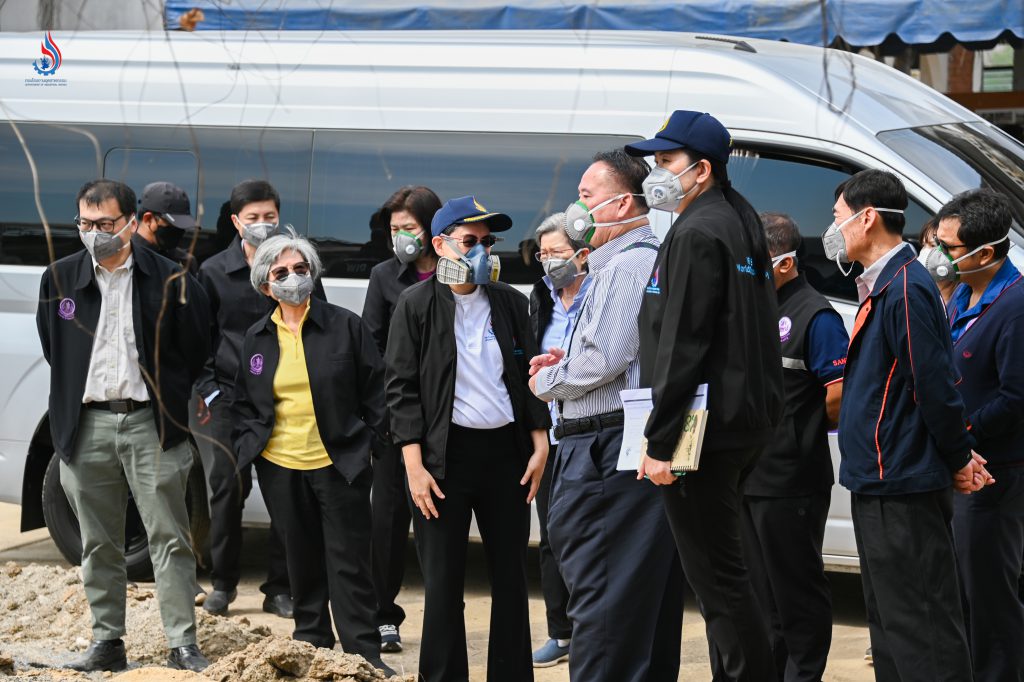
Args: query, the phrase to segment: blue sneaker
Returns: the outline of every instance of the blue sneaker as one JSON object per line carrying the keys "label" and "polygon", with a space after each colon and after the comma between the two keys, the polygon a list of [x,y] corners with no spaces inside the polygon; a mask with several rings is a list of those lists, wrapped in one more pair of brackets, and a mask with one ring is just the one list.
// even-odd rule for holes
{"label": "blue sneaker", "polygon": [[533,652],[533,668],[539,668],[550,667],[556,665],[561,662],[567,661],[569,657],[569,646],[561,647],[555,639],[550,639],[541,647]]}

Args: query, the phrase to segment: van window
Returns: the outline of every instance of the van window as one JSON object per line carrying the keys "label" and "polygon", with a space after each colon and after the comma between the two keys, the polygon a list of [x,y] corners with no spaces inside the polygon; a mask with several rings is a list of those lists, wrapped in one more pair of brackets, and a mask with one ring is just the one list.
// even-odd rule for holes
{"label": "van window", "polygon": [[1000,192],[1009,200],[1017,232],[1024,233],[1024,146],[999,131],[987,130],[982,123],[959,123],[881,132],[876,137],[953,195],[972,189],[988,187]]}
{"label": "van window", "polygon": [[[730,178],[735,188],[747,198],[756,210],[786,213],[795,220],[803,238],[801,270],[813,286],[830,298],[857,301],[855,278],[863,270],[858,264],[848,277],[843,277],[834,262],[826,260],[820,237],[832,221],[835,188],[861,168],[833,160],[799,156],[773,150],[747,148],[734,151],[728,165]],[[914,239],[931,214],[912,198],[906,212],[905,238]]]}
{"label": "van window", "polygon": [[472,194],[488,209],[509,214],[514,228],[500,235],[504,239],[491,250],[502,258],[501,280],[516,284],[531,284],[544,274],[532,258],[534,229],[551,213],[561,211],[576,198],[579,179],[597,152],[623,146],[635,138],[606,136],[476,133],[316,131],[310,193],[310,236],[318,242],[327,277],[367,278],[372,267],[392,255],[387,227],[371,230],[370,218],[391,194],[404,185],[427,185],[444,200]]}
{"label": "van window", "polygon": [[198,183],[198,163],[194,154],[188,151],[152,149],[115,148],[108,151],[105,157],[103,177],[120,181],[132,187],[140,200],[145,186],[154,181],[170,182],[185,190],[189,197],[195,211]]}
{"label": "van window", "polygon": [[[60,258],[82,248],[73,220],[77,212],[75,196],[85,182],[100,175],[102,160],[102,145],[92,133],[82,128],[67,125],[17,124],[37,169],[40,205],[49,224],[56,258]],[[23,148],[10,123],[0,124],[0,264],[47,265],[50,261],[45,231],[37,207],[32,172]]]}

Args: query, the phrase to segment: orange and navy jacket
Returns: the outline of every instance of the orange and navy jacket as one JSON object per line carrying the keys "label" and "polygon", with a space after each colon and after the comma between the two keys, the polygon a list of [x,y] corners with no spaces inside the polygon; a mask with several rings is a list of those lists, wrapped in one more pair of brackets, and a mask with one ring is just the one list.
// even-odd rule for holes
{"label": "orange and navy jacket", "polygon": [[972,442],[965,423],[963,403],[959,394],[948,324],[937,288],[909,245],[905,245],[887,264],[857,314],[847,360],[839,428],[839,441],[841,456],[840,483],[854,493],[877,495],[890,495],[927,492],[946,488],[952,484],[952,473],[970,462]]}

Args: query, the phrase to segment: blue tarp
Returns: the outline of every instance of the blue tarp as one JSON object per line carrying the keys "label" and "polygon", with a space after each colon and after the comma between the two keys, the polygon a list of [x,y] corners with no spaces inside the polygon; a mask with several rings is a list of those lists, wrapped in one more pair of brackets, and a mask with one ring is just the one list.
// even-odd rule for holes
{"label": "blue tarp", "polygon": [[[596,0],[591,3],[551,0],[519,0],[515,2],[495,2],[488,0],[445,0],[418,3],[405,0],[372,0],[368,2],[337,0],[168,0],[164,6],[167,29],[177,29],[182,13],[197,7],[206,15],[198,30],[387,30],[516,29],[653,30],[724,34],[753,38],[778,39],[813,45],[831,44],[838,35],[854,46],[879,45],[893,34],[906,44],[930,44],[947,32],[961,42],[988,42],[1007,32],[1024,39],[1024,0],[865,0],[651,0]],[[822,6],[828,19],[823,22]]]}

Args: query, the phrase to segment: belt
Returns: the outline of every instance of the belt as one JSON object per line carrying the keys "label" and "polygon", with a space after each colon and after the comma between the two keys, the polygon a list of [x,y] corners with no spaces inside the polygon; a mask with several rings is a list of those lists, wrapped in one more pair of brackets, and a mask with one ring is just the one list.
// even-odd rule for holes
{"label": "belt", "polygon": [[114,413],[130,413],[150,406],[150,401],[137,401],[129,399],[125,400],[118,400],[98,402],[88,402],[84,405],[90,409],[108,411]]}
{"label": "belt", "polygon": [[554,433],[555,438],[559,440],[567,436],[600,431],[605,429],[624,425],[624,414],[622,410],[582,418],[562,420],[555,426]]}

